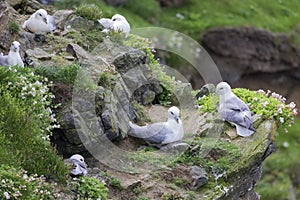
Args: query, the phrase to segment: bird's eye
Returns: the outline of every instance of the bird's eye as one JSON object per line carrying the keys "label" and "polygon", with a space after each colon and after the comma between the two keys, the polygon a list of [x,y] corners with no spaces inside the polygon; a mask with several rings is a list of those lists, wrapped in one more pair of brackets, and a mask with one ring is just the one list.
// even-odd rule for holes
{"label": "bird's eye", "polygon": [[175,114],[171,111],[170,113],[173,115]]}
{"label": "bird's eye", "polygon": [[80,159],[81,162],[83,162],[83,159]]}
{"label": "bird's eye", "polygon": [[115,18],[111,21],[116,21],[116,18]]}
{"label": "bird's eye", "polygon": [[39,13],[40,16],[43,16],[41,15],[43,14]]}

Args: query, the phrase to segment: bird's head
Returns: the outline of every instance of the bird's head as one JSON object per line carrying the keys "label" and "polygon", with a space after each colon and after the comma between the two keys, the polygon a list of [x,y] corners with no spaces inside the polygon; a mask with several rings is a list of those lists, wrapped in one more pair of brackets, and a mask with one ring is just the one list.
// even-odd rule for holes
{"label": "bird's head", "polygon": [[80,162],[81,163],[85,163],[84,159],[81,155],[77,154],[72,155],[69,159],[70,160],[76,160]]}
{"label": "bird's head", "polygon": [[18,52],[20,48],[20,43],[17,41],[16,41],[12,42],[12,44],[10,50],[15,51],[13,52]]}
{"label": "bird's head", "polygon": [[221,82],[217,85],[216,90],[216,94],[221,94],[219,95],[228,94],[231,90],[231,88],[229,84],[225,82]]}
{"label": "bird's head", "polygon": [[115,22],[116,21],[126,21],[125,17],[119,14],[116,14],[110,19]]}
{"label": "bird's head", "polygon": [[47,15],[48,15],[46,10],[42,9],[40,9],[36,11],[35,14],[34,13],[36,19],[42,20],[47,24],[48,24]]}
{"label": "bird's head", "polygon": [[179,123],[179,119],[180,111],[176,106],[171,106],[173,107],[169,108],[168,113],[168,119],[173,119],[178,123]]}

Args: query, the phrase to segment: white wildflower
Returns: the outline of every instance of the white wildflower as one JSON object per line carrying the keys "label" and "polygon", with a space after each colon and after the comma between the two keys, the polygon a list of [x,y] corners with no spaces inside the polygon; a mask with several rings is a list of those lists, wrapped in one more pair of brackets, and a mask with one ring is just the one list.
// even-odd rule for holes
{"label": "white wildflower", "polygon": [[289,147],[289,143],[285,141],[283,144],[283,147],[288,148]]}
{"label": "white wildflower", "polygon": [[23,176],[23,179],[27,179],[28,177],[27,173],[26,175],[25,173]]}
{"label": "white wildflower", "polygon": [[10,196],[8,192],[4,192],[4,195],[6,199],[10,199]]}
{"label": "white wildflower", "polygon": [[299,114],[298,113],[296,108],[292,110],[292,114],[295,115]]}
{"label": "white wildflower", "polygon": [[284,119],[285,118],[281,117],[279,119],[281,123],[284,123]]}
{"label": "white wildflower", "polygon": [[261,104],[265,107],[270,103],[266,101]]}
{"label": "white wildflower", "polygon": [[296,106],[297,105],[293,102],[291,102],[288,106],[292,109],[294,109]]}

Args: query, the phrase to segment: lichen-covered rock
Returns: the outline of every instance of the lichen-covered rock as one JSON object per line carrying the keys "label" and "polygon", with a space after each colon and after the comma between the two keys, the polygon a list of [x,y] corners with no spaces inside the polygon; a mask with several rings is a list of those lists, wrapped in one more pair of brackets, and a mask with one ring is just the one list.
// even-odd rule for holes
{"label": "lichen-covered rock", "polygon": [[113,44],[115,45],[110,47],[110,51],[112,62],[112,63],[116,68],[117,71],[122,75],[127,72],[131,69],[137,67],[146,63],[146,56],[145,52],[138,50],[128,46],[118,45]]}

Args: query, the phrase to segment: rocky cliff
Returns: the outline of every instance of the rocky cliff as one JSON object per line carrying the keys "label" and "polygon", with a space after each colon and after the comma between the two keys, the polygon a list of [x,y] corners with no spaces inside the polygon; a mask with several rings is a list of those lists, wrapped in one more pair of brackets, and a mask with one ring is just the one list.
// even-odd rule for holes
{"label": "rocky cliff", "polygon": [[[0,42],[0,48],[6,53],[12,41],[17,39],[21,44],[21,54],[26,62],[27,67],[39,67],[46,71],[52,67],[65,68],[76,63],[80,68],[77,78],[71,82],[55,81],[51,89],[56,96],[55,104],[61,104],[56,111],[61,127],[54,130],[52,141],[60,153],[66,157],[77,152],[89,157],[90,175],[104,180],[103,171],[119,179],[119,184],[110,183],[110,199],[259,199],[258,195],[254,193],[253,189],[260,177],[263,161],[274,149],[274,143],[273,139],[277,128],[274,120],[261,121],[258,115],[256,122],[257,132],[251,137],[247,138],[237,137],[234,128],[224,122],[215,114],[203,113],[192,107],[181,107],[183,122],[186,134],[183,145],[167,146],[164,151],[151,148],[138,148],[144,143],[126,136],[127,120],[143,123],[150,117],[153,122],[164,120],[166,111],[165,107],[159,106],[148,106],[146,111],[144,105],[151,105],[166,99],[164,95],[175,96],[171,93],[176,91],[185,97],[189,96],[191,90],[190,85],[174,81],[163,72],[161,68],[155,68],[156,63],[148,52],[150,44],[147,39],[132,35],[125,41],[117,34],[105,35],[97,23],[77,15],[74,11],[62,10],[52,12],[56,19],[58,28],[55,32],[45,35],[36,35],[15,27],[19,27],[32,11],[41,6],[35,2],[20,3],[1,1],[0,6],[1,33]],[[163,81],[173,84],[175,88],[167,88]],[[138,69],[139,73],[129,73],[133,68]],[[172,104],[176,104],[176,98],[169,98]],[[92,158],[91,153],[96,159]]]}

